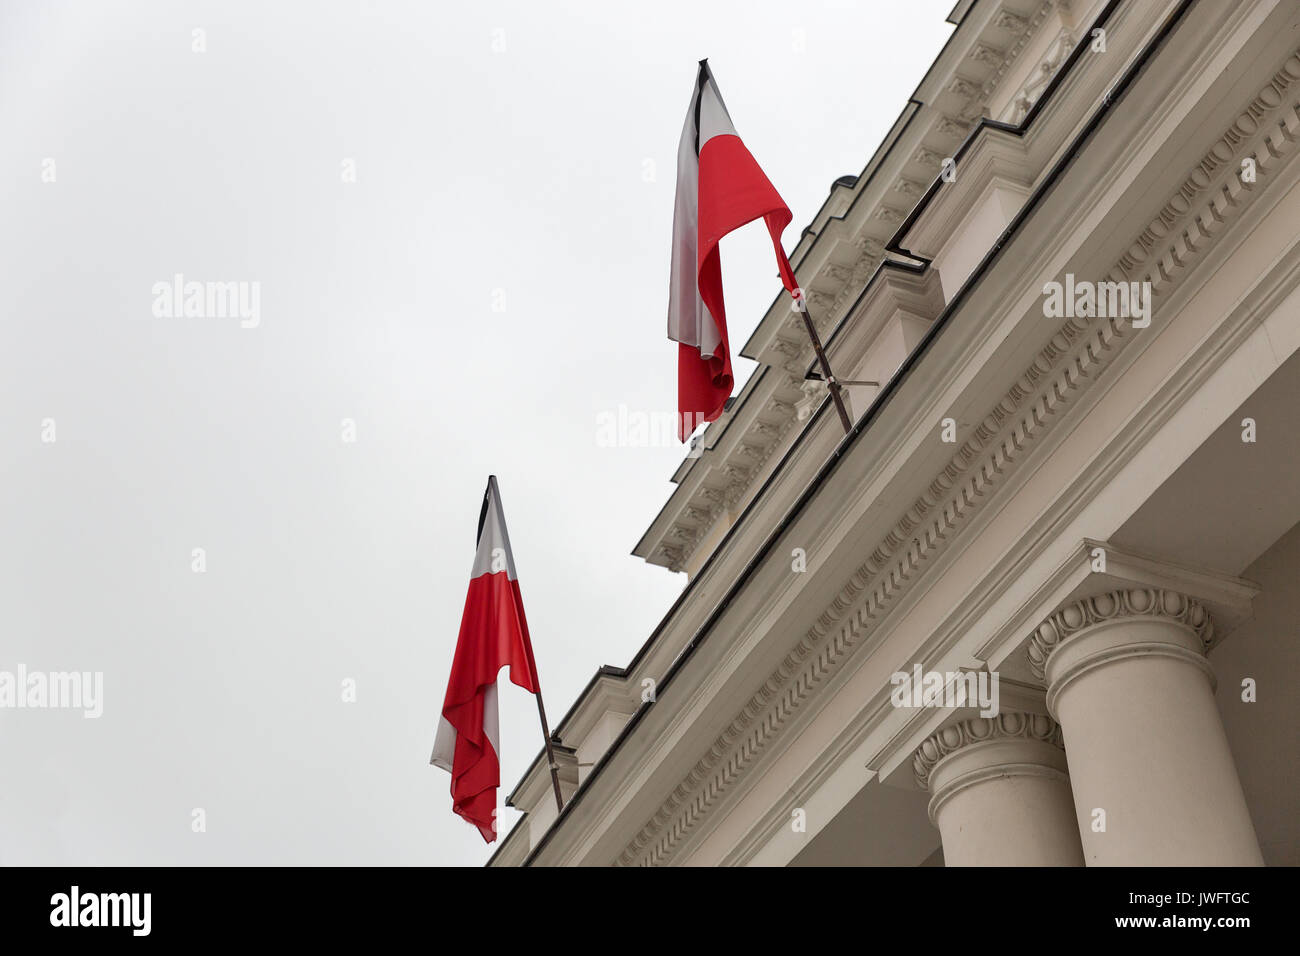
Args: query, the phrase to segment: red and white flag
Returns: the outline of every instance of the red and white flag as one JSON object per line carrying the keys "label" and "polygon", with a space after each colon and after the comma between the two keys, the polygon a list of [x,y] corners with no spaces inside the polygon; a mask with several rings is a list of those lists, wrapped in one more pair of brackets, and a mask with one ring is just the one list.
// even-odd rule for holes
{"label": "red and white flag", "polygon": [[733,388],[718,244],[722,237],[762,216],[773,241],[782,282],[792,295],[798,287],[781,244],[781,235],[793,215],[737,135],[706,60],[700,62],[698,76],[679,146],[667,336],[679,344],[679,438],[684,442],[699,424],[718,419]]}
{"label": "red and white flag", "polygon": [[478,523],[477,550],[441,718],[430,763],[450,772],[454,812],[476,825],[487,842],[496,841],[496,798],[500,780],[500,750],[497,683],[500,669],[510,667],[510,681],[532,693],[540,693],[532,648],[495,476],[490,476]]}

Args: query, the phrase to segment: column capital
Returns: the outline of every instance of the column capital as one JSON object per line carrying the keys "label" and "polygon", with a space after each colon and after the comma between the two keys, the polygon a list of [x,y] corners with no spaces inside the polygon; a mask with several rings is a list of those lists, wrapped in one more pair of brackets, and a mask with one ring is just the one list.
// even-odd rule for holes
{"label": "column capital", "polygon": [[930,820],[941,831],[946,866],[984,865],[1083,865],[1083,857],[1071,799],[1061,728],[1054,719],[1039,713],[1008,711],[989,718],[973,717],[941,728],[918,745],[912,761],[917,784],[932,793],[928,809]]}
{"label": "column capital", "polygon": [[1042,714],[1008,711],[989,718],[976,717],[946,726],[928,737],[917,747],[913,760],[914,777],[921,789],[935,791],[929,807],[931,819],[935,820],[939,807],[959,791],[987,779],[1027,774],[1065,778],[1065,764],[1061,728],[1054,719]]}
{"label": "column capital", "polygon": [[1153,588],[1122,588],[1072,601],[1047,617],[1032,634],[1028,648],[1028,655],[1032,671],[1039,680],[1046,680],[1047,659],[1067,640],[1081,631],[1107,622],[1138,618],[1160,618],[1188,627],[1194,632],[1203,651],[1208,650],[1214,639],[1213,619],[1200,601],[1174,590]]}
{"label": "column capital", "polygon": [[1047,617],[1030,637],[1027,653],[1032,673],[1047,685],[1047,711],[1058,717],[1057,703],[1065,686],[1091,670],[1117,661],[1145,657],[1175,658],[1193,666],[1204,674],[1212,691],[1216,680],[1206,655],[1216,636],[1212,615],[1202,603],[1175,589],[1138,587],[1115,589],[1072,601]]}

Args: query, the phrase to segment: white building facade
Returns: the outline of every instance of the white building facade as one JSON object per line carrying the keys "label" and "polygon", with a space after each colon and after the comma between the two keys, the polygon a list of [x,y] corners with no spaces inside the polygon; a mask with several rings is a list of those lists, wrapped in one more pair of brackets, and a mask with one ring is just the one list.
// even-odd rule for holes
{"label": "white building facade", "polygon": [[[509,798],[527,814],[503,840],[491,865],[1300,865],[1300,81],[1300,6],[1289,0],[962,0],[949,16],[955,32],[862,174],[840,180],[791,255],[838,376],[881,384],[847,387],[854,429],[846,436],[820,382],[808,380],[812,351],[787,297],[779,296],[742,350],[760,366],[674,476],[675,491],[634,552],[691,582],[631,663],[601,669],[555,729],[567,808],[558,816],[540,757]],[[944,685],[997,686],[995,709],[940,693],[925,706],[899,706],[899,677],[920,672]]]}

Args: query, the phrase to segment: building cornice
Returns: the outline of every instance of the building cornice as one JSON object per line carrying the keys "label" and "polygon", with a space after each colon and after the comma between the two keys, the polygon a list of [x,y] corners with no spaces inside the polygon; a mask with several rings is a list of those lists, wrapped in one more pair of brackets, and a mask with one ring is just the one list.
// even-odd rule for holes
{"label": "building cornice", "polygon": [[[1046,408],[1046,403],[1040,406],[1038,397],[1047,402],[1061,402],[1060,407],[1086,393],[1096,378],[1096,373],[1114,360],[1123,341],[1111,341],[1112,350],[1107,348],[1106,336],[1110,333],[1103,329],[1081,329],[1071,338],[1063,327],[1052,340],[1065,336],[1065,351],[1059,351],[1050,363],[1049,374],[1043,373],[1039,382],[1041,396],[1025,396],[1026,409]],[[729,765],[735,755],[739,755],[747,760],[746,765],[722,788],[712,786],[718,778],[716,764],[705,773],[683,779],[683,784],[692,783],[699,786],[680,786],[670,789],[675,793],[682,793],[684,800],[673,809],[680,810],[683,805],[697,801],[703,795],[708,809],[715,809],[720,802],[728,797],[727,793],[741,777],[747,767],[751,767],[777,735],[771,735],[758,750],[751,747],[746,754],[743,748],[752,731],[767,722],[767,718],[774,712],[769,705],[774,702],[769,694],[765,700],[752,699],[738,716],[746,718],[729,738],[719,738],[724,744],[721,765]],[[804,664],[816,671],[819,666],[823,673],[814,686],[801,691],[801,702],[808,699],[833,676],[841,661],[834,660],[825,653],[834,639],[829,629],[850,625],[870,603],[864,598],[861,602],[842,601],[842,592],[820,616],[819,625],[824,625],[825,639],[812,649],[815,653],[803,653],[797,673],[791,672],[792,683],[783,679],[777,683],[777,691],[799,687],[799,676],[806,672]],[[996,465],[996,445],[1001,445],[1005,451],[1004,440],[1011,437],[1014,430],[1007,422],[1006,428],[976,449],[980,460],[974,462],[968,461],[961,466],[960,483],[953,486],[959,490],[968,479],[975,480],[982,474],[988,478],[990,489],[1014,472],[1018,465],[1019,448],[1016,455],[1006,459],[1012,467],[999,474],[995,466],[989,471],[984,465]],[[1256,189],[1241,197],[1239,203],[1229,203],[1231,216],[1238,215],[1252,200],[1254,195],[1264,190],[1275,172],[1288,157],[1286,150],[1294,139],[1292,126],[1284,119],[1280,119],[1274,143],[1269,151],[1272,167],[1260,165],[1264,172]],[[694,821],[685,820],[678,814],[656,813],[651,821],[661,833],[678,831],[670,847],[652,860],[645,854],[631,862],[668,862],[676,856],[695,830],[701,817],[697,815]],[[890,559],[898,559],[893,569],[906,572],[905,559],[912,543],[923,544],[919,536],[914,542],[910,542]],[[1202,242],[1181,264],[1185,267],[1198,263],[1209,246]],[[1168,276],[1168,280],[1158,292],[1158,296],[1173,295],[1172,291],[1183,273],[1177,272]],[[593,818],[588,813],[579,826],[589,833]],[[928,566],[932,555],[940,552],[931,550],[921,557],[921,566]],[[885,579],[897,578],[887,566],[881,572]],[[1275,132],[1262,125],[1264,142]],[[1048,425],[1051,419],[1050,413],[1046,421],[1040,422],[1033,416],[1035,427]],[[698,632],[686,651],[692,650],[701,638]],[[977,508],[986,502],[977,496],[972,504]],[[1219,231],[1212,237],[1216,244],[1226,229]],[[1051,348],[1053,343],[1049,342],[1040,354],[1039,359]],[[565,846],[572,846],[572,838],[565,837]],[[1226,194],[1231,201],[1230,187],[1225,184]],[[627,771],[627,761],[625,757],[620,764]],[[1216,192],[1212,187],[1206,194],[1212,197]],[[778,734],[788,727],[788,721],[778,730]],[[657,718],[652,722],[659,727],[663,722]],[[864,587],[858,596],[866,595],[868,589]],[[921,516],[928,520],[935,517],[933,512],[927,516]],[[1223,226],[1230,225],[1230,220],[1223,220]],[[949,469],[945,468],[940,473],[941,477]],[[553,853],[546,858],[557,859]],[[681,707],[679,700],[672,706]],[[651,843],[642,844],[649,850]],[[848,452],[843,447],[838,454]],[[533,856],[542,848],[535,848]],[[556,827],[546,837],[553,835]],[[566,851],[561,849],[561,859]],[[1157,309],[1157,318],[1162,313]],[[726,601],[732,601],[729,594]],[[567,822],[562,817],[561,824]],[[655,707],[663,708],[662,703]],[[725,746],[734,743],[735,747]],[[656,710],[661,714],[666,711]],[[580,821],[569,821],[576,824]]]}
{"label": "building cornice", "polygon": [[[753,764],[804,703],[883,616],[900,593],[988,496],[1040,435],[1086,390],[1133,336],[1127,323],[1108,318],[1075,318],[1062,324],[1033,362],[912,505],[841,590],[832,603],[709,748],[706,753],[619,856],[616,863],[657,865],[668,861],[701,817],[720,802],[726,790]],[[1255,140],[1270,153],[1268,164],[1258,158],[1261,187],[1290,152],[1300,131],[1300,118],[1286,100],[1265,93]],[[1217,178],[1200,190],[1201,204],[1188,210],[1220,215],[1219,225],[1238,214],[1256,190],[1245,190],[1233,171],[1224,167]],[[1187,233],[1170,243],[1186,250],[1173,268],[1158,268],[1166,257],[1158,258],[1150,275],[1157,302],[1168,295],[1191,262],[1205,252],[1216,228],[1189,244]],[[1300,78],[1300,60],[1292,53],[1263,90],[1285,90],[1294,84],[1291,62]],[[1250,112],[1261,99],[1257,94],[1243,109]],[[1140,233],[1129,245],[1140,243]]]}
{"label": "building cornice", "polygon": [[[1024,647],[1024,636],[1053,609],[1102,589],[1130,586],[1173,588],[1195,595],[1212,613],[1219,636],[1248,617],[1257,586],[1220,571],[1187,566],[1125,550],[1110,543],[1085,539],[1048,571],[1042,563],[1059,550],[1055,545],[1095,496],[1130,469],[1190,394],[1225,382],[1225,364],[1240,358],[1248,340],[1261,341],[1260,317],[1272,315],[1300,285],[1300,239],[1262,275],[1211,336],[1183,360],[1179,371],[1156,390],[1131,426],[1116,434],[1089,468],[1070,484],[1024,533],[1025,548],[1004,554],[971,589],[968,597],[930,631],[932,636],[907,653],[926,668],[943,670],[953,664],[987,667],[1003,674],[1003,700],[1007,701],[1008,673],[1032,680]],[[900,711],[890,706],[890,687],[885,684],[824,748],[816,761],[789,784],[788,797],[767,809],[723,858],[727,865],[741,865],[755,858],[788,821],[791,807],[806,806],[813,792],[849,772],[857,786],[874,777],[896,776],[899,763],[909,762],[915,745],[949,718],[940,710],[932,718],[918,713],[899,723]],[[968,536],[936,561],[930,584],[911,591],[896,614],[910,614],[932,597],[935,574],[941,574],[979,541]],[[1266,201],[1251,211],[1245,231],[1218,245],[1199,272],[1211,276],[1246,238],[1262,216],[1272,214]],[[853,678],[851,672],[841,672],[802,719],[807,721]],[[1174,320],[1202,279],[1170,294],[1167,306]],[[1021,470],[1012,476],[1003,498],[1024,492],[1034,470]],[[1065,450],[1069,441],[1058,429],[1038,454],[1048,458]],[[980,535],[999,519],[999,512],[983,511],[971,528]],[[1281,350],[1278,365],[1300,342],[1269,336]],[[1093,566],[1099,547],[1104,551],[1108,570],[1099,573]],[[1040,581],[1022,598],[1014,597],[1027,579]],[[1294,168],[1284,182],[1296,183]],[[856,768],[865,763],[867,777]],[[1091,407],[1084,400],[1079,413]]]}
{"label": "building cornice", "polygon": [[[624,742],[635,734],[640,729],[639,724],[646,711],[646,707],[642,707],[635,716],[630,725],[626,728],[624,733],[615,743],[611,750],[596,768],[592,775],[593,780],[588,783],[595,782],[595,778],[600,777],[600,770],[603,769],[604,765],[610,762],[610,758],[614,753],[618,751]],[[910,359],[890,383],[886,383],[881,395],[867,416],[868,421],[873,417],[872,413],[876,408],[883,407],[881,401],[886,400],[891,397],[895,386],[901,379],[906,377],[913,363]],[[698,631],[697,635],[686,648],[684,654],[675,659],[662,686],[666,686],[667,680],[671,678],[679,669],[681,663],[693,650],[697,645],[700,639]],[[713,622],[732,601],[732,595],[729,591],[725,598],[722,599],[723,603],[716,608],[714,612],[703,625],[704,630],[707,630]],[[783,519],[779,523],[774,532],[768,538],[768,542],[758,549],[758,554],[761,556],[767,554],[771,542],[782,533],[787,523],[787,519]],[[820,478],[825,476],[826,471],[833,466],[838,457],[838,455],[821,469],[821,473],[810,488],[809,492],[815,489],[820,482]],[[542,847],[536,848],[530,858],[535,858],[545,845],[550,842],[550,838],[557,829],[553,827],[544,840]],[[807,498],[807,494],[800,496],[800,501],[796,503],[795,509],[789,514],[797,515],[803,502]],[[814,450],[805,450],[801,458],[808,460],[810,455],[814,454]],[[581,802],[582,792],[591,788],[589,786],[584,785],[575,802]],[[720,593],[715,588],[710,594],[709,601],[717,600],[719,598],[712,596]],[[890,451],[882,460],[891,460],[894,452]],[[816,444],[820,446],[825,444],[824,440],[820,437],[816,439]],[[771,511],[773,506],[769,503],[764,505],[764,511]],[[779,495],[789,493],[778,489],[773,492]],[[864,427],[861,423],[855,431],[855,436]],[[891,439],[888,442],[891,448],[898,444]],[[748,570],[742,576],[742,580],[748,577]],[[917,350],[917,354],[923,352],[924,348]],[[818,432],[825,432],[825,429],[818,428]],[[565,818],[561,817],[561,824],[565,823]],[[782,482],[786,484],[790,483],[783,478]],[[658,673],[662,674],[664,673],[661,669]],[[891,425],[891,434],[894,429]],[[900,434],[899,441],[903,440]],[[653,651],[652,654],[657,654],[657,651]],[[639,660],[643,655],[638,655]],[[624,792],[630,792],[624,788]],[[700,603],[697,598],[696,604]],[[566,817],[571,814],[566,813]],[[692,582],[693,585],[698,582]],[[586,827],[587,823],[582,825]],[[900,450],[902,446],[898,446]],[[752,537],[752,533],[748,536]]]}

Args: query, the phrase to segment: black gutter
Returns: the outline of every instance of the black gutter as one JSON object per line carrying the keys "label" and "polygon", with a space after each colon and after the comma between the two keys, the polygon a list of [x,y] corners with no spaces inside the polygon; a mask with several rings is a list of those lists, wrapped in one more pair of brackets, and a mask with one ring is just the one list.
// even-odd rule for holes
{"label": "black gutter", "polygon": [[[1112,109],[1117,104],[1196,0],[1184,0],[1166,19],[1158,32],[1120,78],[1083,128],[965,282],[853,429],[846,435],[797,501],[742,571],[725,596],[657,684],[655,695],[659,698],[750,577],[836,468],[846,451],[855,443],[897,392],[935,340],[1014,235],[1064,173]],[[643,704],[634,714],[530,854],[522,865],[529,866],[549,843],[559,827],[589,790],[591,786],[653,704]],[[791,453],[812,430],[812,425],[830,405],[824,402],[791,450]],[[761,491],[727,535],[731,536],[761,496]],[[1122,0],[1112,0],[1097,22],[1109,16]],[[764,484],[764,492],[780,471],[778,467]]]}

